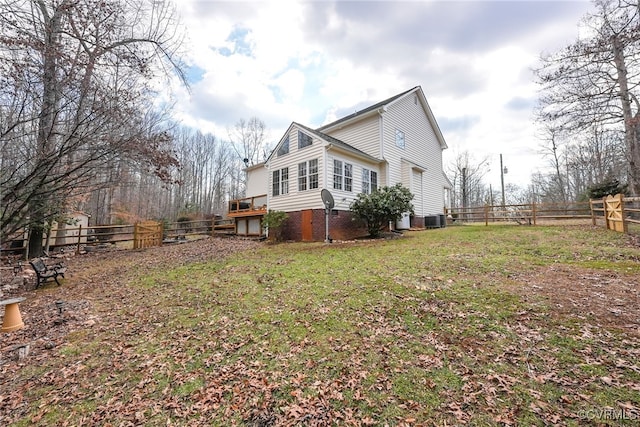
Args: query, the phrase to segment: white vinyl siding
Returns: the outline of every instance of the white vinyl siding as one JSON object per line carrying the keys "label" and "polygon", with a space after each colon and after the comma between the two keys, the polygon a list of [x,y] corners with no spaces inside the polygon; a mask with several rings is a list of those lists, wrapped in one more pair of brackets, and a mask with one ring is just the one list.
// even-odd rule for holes
{"label": "white vinyl siding", "polygon": [[[352,123],[348,122],[340,123],[333,129],[324,129],[323,132],[348,144],[376,158],[384,159],[383,164],[368,160],[336,147],[330,147],[313,133],[293,123],[284,136],[289,138],[289,153],[281,156],[271,155],[267,169],[271,171],[288,167],[290,187],[286,197],[272,197],[271,173],[265,178],[270,181],[265,186],[269,193],[269,208],[288,212],[309,209],[320,209],[324,208],[319,191],[325,188],[331,190],[338,210],[348,210],[349,205],[363,189],[363,168],[375,172],[378,187],[400,183],[410,189],[415,196],[414,203],[422,205],[422,215],[442,213],[446,180],[443,174],[442,161],[442,150],[445,144],[437,138],[437,124],[429,119],[428,106],[423,103],[422,95],[417,96],[417,92],[412,92],[386,105],[383,111],[369,113],[366,117]],[[313,159],[318,159],[318,187],[312,190],[309,163]],[[341,179],[343,188],[334,190],[334,160],[342,161]],[[299,166],[306,161],[306,168],[301,169],[309,176],[306,181],[307,190],[299,191]],[[344,163],[351,164],[351,191],[345,191],[345,178]],[[312,137],[311,144],[299,149],[298,130]],[[396,130],[404,132],[405,149],[396,146]],[[416,188],[419,176],[422,186]]]}
{"label": "white vinyl siding", "polygon": [[425,216],[428,212],[424,212],[423,201],[424,189],[423,174],[420,170],[412,169],[411,174],[411,185],[410,190],[414,195],[414,199],[411,201],[414,207],[414,211],[416,216]]}
{"label": "white vinyl siding", "polygon": [[[414,94],[409,95],[388,106],[387,111],[384,115],[383,127],[385,158],[388,162],[388,184],[393,185],[401,183],[415,194],[411,185],[413,180],[410,167],[403,166],[402,158],[410,159],[412,163],[419,165],[425,169],[422,173],[422,190],[421,201],[425,214],[442,213],[443,207],[442,148],[431,125],[421,102],[414,103]],[[396,147],[396,129],[401,129],[405,135],[405,149]]]}
{"label": "white vinyl siding", "polygon": [[[350,205],[363,190],[363,182],[362,178],[364,169],[369,171],[369,176],[373,175],[374,184],[378,185],[377,182],[379,174],[379,165],[367,162],[354,156],[342,155],[329,155],[327,160],[328,168],[328,174],[330,186],[329,188],[336,202],[335,210],[348,210]],[[333,185],[334,173],[340,175],[335,167],[341,165],[342,174],[342,189],[336,189]],[[351,179],[347,181],[347,187],[345,190],[345,165],[349,165],[347,174]]]}
{"label": "white vinyl siding", "polygon": [[380,128],[379,115],[375,114],[356,123],[343,128],[324,132],[331,136],[347,143],[353,147],[358,149],[374,157],[381,158],[380,147]]}
{"label": "white vinyl siding", "polygon": [[[303,129],[302,132],[312,136],[312,144],[298,150],[298,134],[299,128],[293,123],[287,133],[290,143],[290,152],[285,156],[272,156],[269,160],[269,167],[271,171],[289,167],[289,193],[285,196],[273,197],[271,181],[268,186],[270,194],[269,209],[288,212],[309,209],[324,209],[320,195],[320,190],[326,187],[324,180],[324,166],[322,161],[324,154],[324,145],[313,135]],[[308,175],[306,191],[299,191],[298,185],[299,181],[299,165],[305,161],[307,165],[306,171]],[[310,175],[309,160],[317,160],[317,173]],[[317,180],[317,188],[309,188],[312,180]],[[271,173],[268,179],[272,179]]]}
{"label": "white vinyl siding", "polygon": [[246,197],[250,197],[267,194],[268,193],[268,189],[265,184],[269,181],[268,170],[264,165],[260,165],[262,166],[257,166],[250,169],[247,174]]}

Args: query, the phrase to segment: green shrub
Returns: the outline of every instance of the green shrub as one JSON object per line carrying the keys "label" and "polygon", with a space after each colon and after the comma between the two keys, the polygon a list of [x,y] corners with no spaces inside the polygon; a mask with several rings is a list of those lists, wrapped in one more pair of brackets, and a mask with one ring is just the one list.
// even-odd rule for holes
{"label": "green shrub", "polygon": [[267,214],[263,217],[262,224],[267,231],[270,238],[276,241],[280,241],[282,237],[282,228],[284,224],[288,217],[284,211],[269,210]]}
{"label": "green shrub", "polygon": [[415,197],[409,190],[401,184],[397,184],[391,187],[386,186],[369,194],[360,193],[357,198],[351,205],[350,209],[356,219],[362,220],[365,224],[370,236],[375,237],[379,236],[380,232],[389,221],[395,221],[400,219],[405,212],[409,212],[413,214],[413,206],[410,201]]}

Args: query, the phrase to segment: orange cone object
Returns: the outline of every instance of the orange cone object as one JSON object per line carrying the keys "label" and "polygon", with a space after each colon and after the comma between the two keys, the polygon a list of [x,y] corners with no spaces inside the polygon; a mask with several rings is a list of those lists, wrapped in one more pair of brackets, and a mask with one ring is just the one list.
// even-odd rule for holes
{"label": "orange cone object", "polygon": [[24,298],[15,298],[10,300],[0,301],[0,305],[5,305],[5,311],[2,326],[0,332],[9,332],[14,331],[20,329],[24,326],[18,304],[26,299]]}

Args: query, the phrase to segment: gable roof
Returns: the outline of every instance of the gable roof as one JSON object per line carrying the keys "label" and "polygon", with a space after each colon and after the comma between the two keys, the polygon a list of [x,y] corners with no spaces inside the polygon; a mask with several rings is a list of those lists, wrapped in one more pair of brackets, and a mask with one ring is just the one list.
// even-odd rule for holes
{"label": "gable roof", "polygon": [[352,153],[356,155],[367,159],[375,163],[379,163],[383,161],[382,160],[372,156],[363,151],[356,148],[338,139],[317,130],[314,130],[298,123],[294,122],[297,126],[313,134],[317,137],[323,140],[329,144],[329,146],[334,146],[341,149]]}
{"label": "gable roof", "polygon": [[400,99],[412,93],[417,93],[428,119],[431,124],[442,149],[448,148],[437,122],[422,90],[421,86],[415,86],[413,88],[370,106],[364,109],[325,125],[318,128],[318,131],[323,131],[345,125],[351,122],[357,121],[365,117],[375,114],[379,112]]}
{"label": "gable roof", "polygon": [[[288,135],[293,127],[296,127],[322,140],[328,144],[329,148],[335,147],[375,163],[380,163],[384,161],[370,155],[365,152],[354,147],[338,139],[317,130],[312,129],[306,126],[296,122],[292,122],[288,128],[284,135]],[[284,138],[273,148],[265,163],[268,163],[279,148]]]}
{"label": "gable roof", "polygon": [[362,117],[367,115],[371,112],[376,111],[380,108],[385,106],[419,88],[421,87],[417,86],[402,93],[401,93],[361,110],[330,123],[322,126],[317,130],[321,130],[320,131],[334,127],[339,124],[349,121],[356,118]]}

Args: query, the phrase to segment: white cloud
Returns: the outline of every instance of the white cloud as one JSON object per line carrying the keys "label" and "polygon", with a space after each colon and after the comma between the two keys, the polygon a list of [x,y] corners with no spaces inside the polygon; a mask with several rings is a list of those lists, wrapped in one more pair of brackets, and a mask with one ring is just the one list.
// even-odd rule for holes
{"label": "white cloud", "polygon": [[534,155],[537,145],[531,110],[537,95],[530,71],[541,52],[555,50],[577,38],[579,19],[589,7],[588,2],[328,2],[267,1],[249,2],[224,2],[191,0],[182,2],[180,7],[190,34],[189,63],[203,70],[202,79],[194,84],[191,96],[179,90],[175,113],[184,123],[226,138],[226,130],[241,118],[260,117],[272,131],[271,138],[277,141],[291,121],[317,126],[418,85],[422,86],[450,148],[447,158],[465,149],[477,153],[476,157],[496,159],[501,152],[510,166],[509,180],[525,186],[541,159]]}

